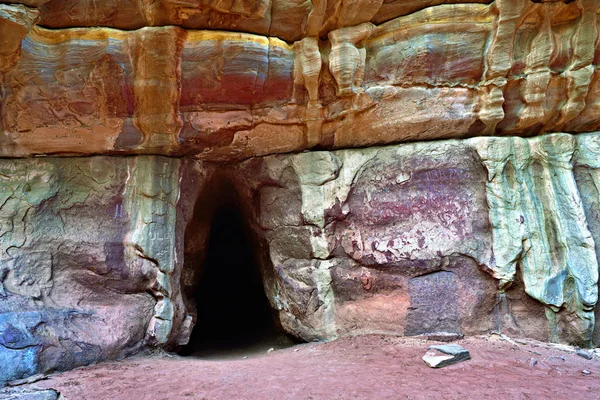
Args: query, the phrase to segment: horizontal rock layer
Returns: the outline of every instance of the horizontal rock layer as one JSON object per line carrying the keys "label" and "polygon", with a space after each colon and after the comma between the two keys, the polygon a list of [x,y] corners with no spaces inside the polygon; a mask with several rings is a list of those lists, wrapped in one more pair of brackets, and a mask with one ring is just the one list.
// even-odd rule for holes
{"label": "horizontal rock layer", "polygon": [[[600,89],[597,0],[534,3],[521,0],[499,0],[491,4],[451,4],[432,7],[376,25],[370,22],[346,27],[336,23],[325,37],[308,36],[291,44],[273,36],[186,29],[178,27],[149,27],[131,31],[102,28],[46,29],[32,25],[39,11],[20,6],[0,6],[0,28],[11,43],[0,54],[0,157],[22,157],[36,155],[147,154],[196,157],[207,160],[230,160],[316,148],[347,148],[399,142],[497,134],[527,136],[548,132],[587,132],[600,130],[598,93]],[[228,5],[252,16],[261,3],[237,1]],[[42,21],[46,8],[54,7],[52,1],[41,8]],[[160,8],[168,3],[154,2]],[[393,1],[384,7],[401,4]]]}
{"label": "horizontal rock layer", "polygon": [[308,36],[317,36],[326,37],[329,31],[342,27],[356,25],[366,22],[380,23],[435,5],[451,3],[490,3],[490,0],[371,0],[367,1],[347,0],[318,0],[312,1],[284,0],[126,0],[2,0],[0,3],[21,4],[31,7],[39,7],[40,15],[40,25],[49,28],[92,27],[100,26],[128,30],[137,29],[148,26],[179,26],[189,29],[205,29],[237,31],[277,37],[288,42],[292,42]]}
{"label": "horizontal rock layer", "polygon": [[127,355],[149,345],[171,348],[187,343],[197,315],[191,294],[198,283],[211,218],[226,201],[242,210],[261,266],[265,291],[280,324],[287,332],[305,340],[326,339],[363,333],[414,335],[442,332],[469,335],[497,330],[510,335],[589,346],[600,343],[600,328],[595,330],[600,232],[600,197],[598,180],[600,133],[576,135],[558,134],[526,139],[511,137],[425,142],[375,148],[269,156],[223,166],[195,160],[154,156],[10,159],[0,161],[0,381]]}

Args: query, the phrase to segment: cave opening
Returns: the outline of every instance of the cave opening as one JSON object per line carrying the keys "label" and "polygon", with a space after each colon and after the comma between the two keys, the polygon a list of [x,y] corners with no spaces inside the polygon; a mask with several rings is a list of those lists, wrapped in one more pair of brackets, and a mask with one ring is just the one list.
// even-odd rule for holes
{"label": "cave opening", "polygon": [[284,348],[295,343],[286,336],[276,322],[264,289],[263,275],[249,230],[237,201],[227,201],[228,195],[210,197],[221,199],[207,222],[209,227],[204,249],[196,255],[194,284],[188,291],[188,301],[192,302],[198,316],[188,344],[180,349],[179,355],[209,358],[234,357],[267,351],[271,348]]}

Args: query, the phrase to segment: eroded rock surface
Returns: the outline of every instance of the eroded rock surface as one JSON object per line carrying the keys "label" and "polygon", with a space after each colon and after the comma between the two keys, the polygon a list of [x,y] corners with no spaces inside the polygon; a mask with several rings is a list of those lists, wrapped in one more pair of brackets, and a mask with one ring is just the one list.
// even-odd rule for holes
{"label": "eroded rock surface", "polygon": [[[209,160],[229,160],[315,148],[345,148],[409,141],[496,134],[526,136],[548,132],[588,132],[598,130],[598,0],[535,2],[527,0],[499,0],[489,5],[478,3],[443,4],[439,1],[390,2],[312,1],[215,2],[118,2],[75,1],[50,1],[35,10],[19,5],[1,5],[0,26],[10,42],[2,49],[0,156],[118,154],[186,155]],[[73,29],[47,29],[43,27],[77,26]],[[281,30],[298,27],[290,37]],[[42,25],[33,25],[39,12]],[[239,32],[205,29],[232,29],[233,25]],[[391,19],[377,17],[379,11]]]}
{"label": "eroded rock surface", "polygon": [[174,25],[189,29],[203,29],[237,31],[274,36],[290,42],[309,36],[325,38],[329,32],[338,28],[357,25],[369,21],[377,24],[433,6],[450,3],[490,3],[489,0],[468,0],[464,1],[450,0],[371,0],[367,1],[347,0],[318,0],[310,1],[288,0],[189,0],[185,1],[167,0],[128,0],[124,1],[114,0],[2,0],[0,3],[14,4],[19,3],[31,7],[39,7],[41,16],[40,25],[49,28],[89,27],[103,26],[126,30],[138,29],[147,26],[159,26]]}
{"label": "eroded rock surface", "polygon": [[179,284],[170,280],[174,262],[176,217],[174,210],[178,198],[179,160],[152,157],[132,158],[93,157],[69,159],[0,160],[0,382],[16,379],[38,372],[67,369],[109,358],[121,357],[138,351],[148,342],[165,343],[171,328],[174,312],[170,299],[177,296]]}
{"label": "eroded rock surface", "polygon": [[365,333],[473,335],[497,330],[512,335],[588,346],[599,341],[594,331],[598,276],[598,195],[595,181],[598,135],[555,134],[534,138],[485,138],[417,143],[377,148],[313,152],[257,158],[226,166],[157,156],[23,159],[2,160],[1,167],[0,335],[1,379],[5,381],[33,374],[128,355],[150,345],[172,349],[187,343],[197,320],[191,294],[198,281],[211,218],[220,203],[228,198],[242,209],[260,261],[266,294],[284,331],[305,340],[320,340]]}
{"label": "eroded rock surface", "polygon": [[[271,260],[280,277],[273,288],[283,320],[308,338],[314,335],[385,331],[416,335],[441,331],[472,334],[492,329],[508,329],[511,334],[530,336],[545,340],[589,343],[594,325],[593,312],[597,298],[598,263],[590,227],[597,223],[584,215],[589,200],[581,198],[571,163],[591,156],[589,147],[596,143],[597,135],[574,136],[563,134],[531,139],[507,138],[485,138],[333,152],[314,152],[249,161],[241,164],[254,179],[266,175],[250,186],[259,187],[260,223],[271,243]],[[521,311],[517,293],[522,289],[546,308],[531,304]],[[295,302],[302,287],[304,308],[290,307],[287,302]],[[305,318],[312,306],[316,313]]]}
{"label": "eroded rock surface", "polygon": [[200,329],[194,295],[204,270],[205,254],[213,216],[224,205],[241,210],[277,326],[301,340],[324,340],[365,333],[459,337],[493,331],[587,347],[600,344],[598,300],[598,255],[600,251],[600,138],[599,21],[600,0],[550,1],[356,0],[189,0],[181,1],[17,0],[0,2],[0,382],[125,356],[151,346],[175,350],[189,342],[193,329]]}

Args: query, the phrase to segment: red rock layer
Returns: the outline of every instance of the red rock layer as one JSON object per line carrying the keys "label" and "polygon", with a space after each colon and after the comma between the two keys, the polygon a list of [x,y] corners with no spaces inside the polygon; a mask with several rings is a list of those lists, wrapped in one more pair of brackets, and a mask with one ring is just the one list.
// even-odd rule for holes
{"label": "red rock layer", "polygon": [[[408,141],[496,134],[529,136],[546,132],[586,132],[600,129],[597,62],[600,58],[596,12],[597,0],[581,0],[570,3],[532,3],[521,0],[502,0],[490,6],[479,4],[460,4],[431,7],[377,26],[367,23],[331,30],[326,41],[311,36],[291,45],[279,39],[245,33],[187,30],[177,27],[152,27],[129,31],[100,28],[77,28],[60,31],[33,27],[19,48],[19,41],[36,17],[0,17],[0,28],[16,32],[9,52],[3,56],[2,97],[0,103],[0,157],[23,156],[38,154],[152,154],[192,156],[212,160],[228,160],[314,148],[343,148]],[[236,12],[253,17],[270,9],[243,8],[248,5],[240,1]],[[324,27],[329,18],[317,24],[317,13],[308,25]],[[349,22],[352,8],[347,5],[342,14]]]}

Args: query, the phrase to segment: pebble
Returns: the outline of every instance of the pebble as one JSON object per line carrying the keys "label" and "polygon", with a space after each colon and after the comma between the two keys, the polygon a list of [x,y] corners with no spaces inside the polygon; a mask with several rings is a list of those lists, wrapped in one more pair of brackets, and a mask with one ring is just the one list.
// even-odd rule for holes
{"label": "pebble", "polygon": [[529,364],[530,367],[533,367],[537,365],[538,363],[537,359],[533,358],[531,358]]}
{"label": "pebble", "polygon": [[584,358],[588,360],[590,360],[593,358],[592,354],[587,351],[586,351],[582,349],[578,349],[576,353],[579,356]]}
{"label": "pebble", "polygon": [[591,373],[591,371],[587,370],[583,369],[585,370],[582,370],[582,373],[585,375],[590,375]]}

